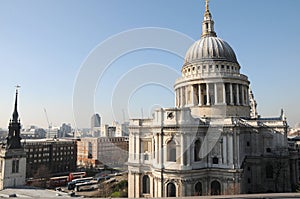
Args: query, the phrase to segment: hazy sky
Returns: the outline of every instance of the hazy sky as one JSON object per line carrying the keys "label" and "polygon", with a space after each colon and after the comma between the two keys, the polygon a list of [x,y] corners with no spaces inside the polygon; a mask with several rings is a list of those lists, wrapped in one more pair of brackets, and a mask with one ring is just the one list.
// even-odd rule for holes
{"label": "hazy sky", "polygon": [[[155,27],[174,30],[194,40],[198,40],[200,36],[205,4],[203,0],[86,0],[0,0],[0,101],[0,127],[6,128],[12,113],[15,88],[16,83],[21,85],[20,94],[19,112],[23,126],[36,125],[46,128],[47,124],[44,108],[47,110],[50,122],[54,125],[59,126],[63,123],[70,123],[75,126],[73,114],[73,92],[77,86],[76,82],[89,55],[109,39],[115,40],[115,35],[138,28]],[[300,1],[294,0],[253,0],[249,1],[233,0],[211,0],[210,8],[215,24],[217,35],[229,43],[235,51],[241,67],[241,72],[249,77],[254,94],[257,101],[259,114],[266,117],[271,116],[279,116],[281,107],[285,110],[290,125],[294,125],[300,121],[299,115],[300,111],[298,103],[300,97],[299,86],[300,65],[299,61],[300,27],[299,23],[300,15]],[[93,104],[94,111],[99,113],[105,123],[109,123],[113,120],[123,120],[123,112],[126,120],[133,117],[149,117],[151,110],[157,107],[174,107],[174,93],[168,84],[173,84],[180,73],[183,62],[182,57],[164,50],[147,48],[130,52],[115,59],[107,66],[98,66],[107,68],[99,77],[94,89]],[[99,60],[107,59],[107,54],[117,52],[124,43],[128,46],[139,40],[139,45],[143,45],[143,36],[138,34],[137,38],[111,46],[107,46],[107,52],[96,55]],[[128,97],[122,86],[132,83],[128,81],[139,82],[141,87],[133,87]],[[78,127],[88,127],[90,122],[90,117],[76,118]],[[153,75],[155,80],[150,80]]]}

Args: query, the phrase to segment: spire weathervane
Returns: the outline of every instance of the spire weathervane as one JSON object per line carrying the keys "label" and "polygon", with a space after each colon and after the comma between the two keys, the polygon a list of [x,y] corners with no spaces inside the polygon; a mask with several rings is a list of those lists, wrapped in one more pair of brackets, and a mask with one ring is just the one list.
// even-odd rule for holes
{"label": "spire weathervane", "polygon": [[17,90],[22,86],[19,85],[14,86],[16,87],[16,91]]}
{"label": "spire weathervane", "polygon": [[205,0],[206,2],[206,12],[209,12],[209,1],[211,0]]}

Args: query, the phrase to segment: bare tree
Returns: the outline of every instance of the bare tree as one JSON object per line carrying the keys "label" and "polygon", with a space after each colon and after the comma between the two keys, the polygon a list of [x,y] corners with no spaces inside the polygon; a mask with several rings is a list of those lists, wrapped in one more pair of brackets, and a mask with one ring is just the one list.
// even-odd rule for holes
{"label": "bare tree", "polygon": [[[274,178],[275,192],[279,192],[280,191],[284,192],[285,190],[285,181],[287,172],[288,164],[288,160],[286,155],[286,148],[281,148],[277,147],[273,153],[275,157],[275,159],[273,163],[273,170]],[[282,190],[279,190],[279,187],[282,187]]]}

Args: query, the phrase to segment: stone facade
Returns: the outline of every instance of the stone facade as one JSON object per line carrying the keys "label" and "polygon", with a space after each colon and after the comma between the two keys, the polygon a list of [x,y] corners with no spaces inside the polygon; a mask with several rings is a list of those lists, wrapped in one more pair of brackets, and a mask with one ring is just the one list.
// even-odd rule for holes
{"label": "stone facade", "polygon": [[17,150],[8,150],[2,149],[0,153],[0,167],[1,171],[0,176],[0,190],[7,188],[16,187],[20,186],[25,185],[26,166],[26,155],[23,149]]}
{"label": "stone facade", "polygon": [[[169,183],[174,183],[176,190],[176,196],[214,195],[219,194],[255,193],[266,192],[282,192],[291,191],[291,180],[290,176],[292,172],[289,165],[290,155],[287,146],[285,130],[286,126],[285,121],[279,118],[247,120],[228,118],[222,120],[221,124],[210,119],[205,121],[193,118],[190,109],[186,108],[180,109],[158,109],[153,120],[131,120],[129,144],[129,189],[130,197],[141,197],[145,196],[158,197],[169,196],[167,187]],[[143,192],[144,176],[149,176],[150,192]],[[196,185],[202,187],[196,190]]]}
{"label": "stone facade", "polygon": [[138,119],[130,121],[129,130],[129,151],[128,168],[129,198],[148,197],[175,197],[209,195],[218,195],[248,193],[277,192],[289,192],[295,183],[292,176],[296,171],[295,162],[291,163],[291,154],[288,149],[287,134],[288,125],[283,113],[274,118],[262,118],[258,116],[256,108],[257,104],[249,87],[250,83],[247,76],[240,74],[240,66],[232,49],[229,44],[217,37],[214,31],[214,25],[207,1],[206,11],[204,15],[202,38],[194,43],[187,52],[182,70],[182,77],[175,81],[176,107],[156,110],[152,119]]}

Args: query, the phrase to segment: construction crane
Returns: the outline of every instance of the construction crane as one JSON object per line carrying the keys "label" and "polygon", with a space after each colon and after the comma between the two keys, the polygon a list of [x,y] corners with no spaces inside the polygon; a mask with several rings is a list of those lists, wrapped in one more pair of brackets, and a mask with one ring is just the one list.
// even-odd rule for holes
{"label": "construction crane", "polygon": [[48,133],[47,137],[50,138],[50,133],[52,126],[50,122],[49,121],[47,112],[45,108],[44,109],[45,115],[47,120],[48,126]]}

